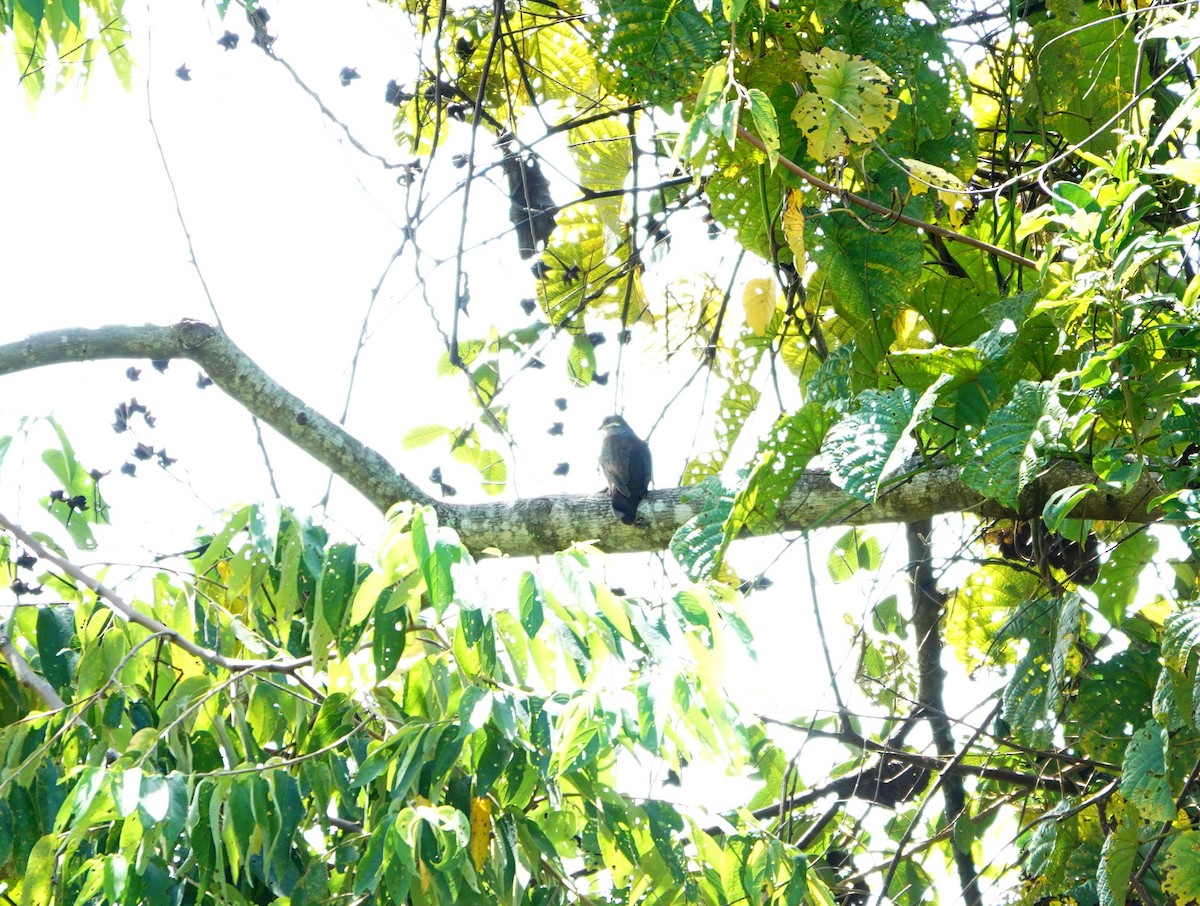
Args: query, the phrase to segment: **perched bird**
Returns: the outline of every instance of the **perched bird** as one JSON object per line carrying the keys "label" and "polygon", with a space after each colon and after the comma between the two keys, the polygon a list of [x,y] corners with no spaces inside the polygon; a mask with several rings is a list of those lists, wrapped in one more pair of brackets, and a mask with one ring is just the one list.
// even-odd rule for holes
{"label": "perched bird", "polygon": [[600,426],[604,434],[600,455],[600,465],[606,479],[613,512],[627,525],[635,524],[639,502],[646,496],[652,473],[652,460],[648,445],[636,435],[621,416],[613,415],[605,418]]}

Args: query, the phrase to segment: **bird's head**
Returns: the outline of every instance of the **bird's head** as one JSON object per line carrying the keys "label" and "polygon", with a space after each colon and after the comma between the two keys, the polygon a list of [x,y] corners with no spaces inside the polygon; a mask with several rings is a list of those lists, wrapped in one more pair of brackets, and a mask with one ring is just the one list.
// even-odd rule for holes
{"label": "bird's head", "polygon": [[601,424],[600,430],[607,434],[632,431],[629,426],[622,416],[616,414],[605,417]]}

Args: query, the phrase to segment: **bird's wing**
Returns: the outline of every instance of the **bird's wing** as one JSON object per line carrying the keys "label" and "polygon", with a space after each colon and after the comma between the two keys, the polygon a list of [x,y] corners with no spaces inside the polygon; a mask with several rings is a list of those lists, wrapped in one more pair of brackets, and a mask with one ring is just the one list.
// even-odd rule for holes
{"label": "bird's wing", "polygon": [[637,488],[636,473],[640,473],[640,469],[635,465],[635,461],[640,462],[640,456],[636,446],[640,442],[634,437],[617,434],[611,434],[604,439],[602,447],[601,467],[610,488],[626,497],[633,496],[633,489]]}

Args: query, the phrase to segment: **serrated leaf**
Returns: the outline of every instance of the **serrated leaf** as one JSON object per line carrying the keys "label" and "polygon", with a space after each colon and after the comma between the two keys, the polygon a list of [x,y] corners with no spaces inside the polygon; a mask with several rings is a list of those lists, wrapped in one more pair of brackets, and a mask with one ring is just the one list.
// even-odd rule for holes
{"label": "serrated leaf", "polygon": [[828,571],[835,584],[847,581],[860,571],[874,572],[882,566],[882,551],[878,539],[857,529],[851,529],[835,542],[828,557]]}
{"label": "serrated leaf", "polygon": [[1019,508],[1019,495],[1026,485],[1035,478],[1045,462],[1045,451],[1049,440],[1058,436],[1064,416],[1055,391],[1051,385],[1022,381],[1016,387],[1013,397],[1008,403],[992,413],[983,429],[973,442],[968,439],[959,454],[963,481],[972,488],[1014,510]]}
{"label": "serrated leaf", "polygon": [[1035,639],[1024,656],[1015,667],[1012,678],[1005,689],[1002,700],[1002,715],[1016,738],[1024,744],[1035,747],[1047,746],[1053,737],[1054,727],[1051,711],[1051,685],[1049,672],[1050,648],[1048,642],[1042,639]]}
{"label": "serrated leaf", "polygon": [[678,529],[672,537],[670,544],[671,553],[684,568],[690,578],[698,580],[712,573],[719,566],[718,555],[722,549],[725,535],[724,524],[733,506],[733,496],[714,478],[707,478],[688,489],[687,499],[694,499],[693,494],[703,500],[704,505],[698,514]]}
{"label": "serrated leaf", "polygon": [[1137,825],[1132,823],[1124,823],[1108,835],[1104,843],[1097,874],[1097,894],[1100,906],[1125,906],[1128,882],[1140,843]]}
{"label": "serrated leaf", "polygon": [[883,478],[905,459],[911,440],[908,435],[915,408],[916,394],[907,388],[901,387],[889,391],[865,390],[858,398],[858,409],[844,417],[828,432],[825,447],[832,471],[851,495],[868,502],[874,501]]}
{"label": "serrated leaf", "polygon": [[865,144],[875,140],[887,129],[898,111],[898,102],[886,95],[890,77],[873,63],[860,56],[853,56],[825,47],[818,54],[800,52],[800,61],[811,75],[813,90],[802,95],[791,116],[806,136],[810,157],[822,162],[848,153],[852,144]]}
{"label": "serrated leaf", "polygon": [[1121,774],[1120,792],[1138,811],[1144,820],[1155,822],[1164,822],[1173,820],[1175,816],[1175,806],[1166,779],[1165,751],[1167,743],[1167,731],[1151,718],[1135,733],[1127,746]]}
{"label": "serrated leaf", "polygon": [[1192,606],[1169,615],[1164,622],[1164,635],[1162,645],[1163,664],[1180,674],[1190,674],[1194,666],[1192,656],[1200,642],[1200,606]]}
{"label": "serrated leaf", "polygon": [[594,346],[585,334],[578,334],[573,339],[572,345],[568,353],[567,367],[570,379],[578,386],[589,386],[595,374],[596,363]]}
{"label": "serrated leaf", "polygon": [[412,449],[426,445],[444,437],[451,437],[454,433],[449,427],[438,425],[427,425],[410,430],[401,440],[402,449]]}
{"label": "serrated leaf", "polygon": [[1164,860],[1165,867],[1163,885],[1164,891],[1171,895],[1171,902],[1189,906],[1200,902],[1200,832],[1189,830],[1183,832],[1171,842]]}
{"label": "serrated leaf", "polygon": [[724,527],[724,540],[717,559],[722,561],[729,544],[745,529],[758,533],[774,530],[776,514],[780,505],[786,498],[809,463],[818,453],[833,418],[832,412],[819,403],[809,402],[798,411],[781,419],[761,443],[747,480],[737,495]]}

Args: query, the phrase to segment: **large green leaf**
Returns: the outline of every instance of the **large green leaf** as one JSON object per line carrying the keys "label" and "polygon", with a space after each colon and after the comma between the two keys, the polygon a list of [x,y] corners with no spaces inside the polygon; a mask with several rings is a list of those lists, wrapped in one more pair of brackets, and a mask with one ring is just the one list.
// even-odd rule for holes
{"label": "large green leaf", "polygon": [[1017,385],[1012,399],[992,414],[977,438],[966,437],[960,445],[957,457],[960,463],[964,482],[990,499],[994,499],[1014,510],[1019,509],[1019,495],[1026,485],[1035,478],[1045,462],[1049,443],[1059,436],[1065,417],[1053,387],[1047,384],[1022,381]]}
{"label": "large green leaf", "polygon": [[1175,816],[1175,805],[1165,777],[1166,771],[1165,755],[1167,743],[1167,733],[1155,720],[1149,720],[1134,734],[1127,748],[1122,768],[1120,789],[1123,796],[1136,807],[1143,818],[1150,821],[1161,822],[1172,821]]}
{"label": "large green leaf", "polygon": [[825,446],[831,469],[851,495],[869,502],[875,500],[882,480],[901,463],[912,449],[910,433],[917,396],[912,390],[901,387],[885,392],[866,390],[859,397],[857,410],[845,416],[829,430]]}
{"label": "large green leaf", "polygon": [[601,0],[598,18],[589,20],[594,38],[600,42],[600,57],[609,62],[602,79],[616,91],[638,101],[668,108],[697,88],[700,76],[722,55],[723,32],[707,13],[692,3],[681,3],[670,0]]}
{"label": "large green leaf", "polygon": [[1049,673],[1050,645],[1044,641],[1038,640],[1031,644],[1028,651],[1015,667],[1014,674],[1004,692],[1002,700],[1002,717],[1011,729],[1015,737],[1025,745],[1040,747],[1048,745],[1053,735],[1054,729],[1050,710],[1052,706]]}
{"label": "large green leaf", "polygon": [[758,453],[752,463],[750,474],[737,494],[734,505],[724,526],[725,541],[720,554],[722,558],[730,542],[744,530],[755,533],[772,531],[777,510],[812,459],[819,453],[822,442],[832,420],[832,415],[826,407],[814,402],[807,404],[798,411],[782,418],[760,444]]}

